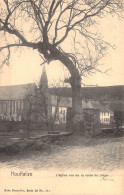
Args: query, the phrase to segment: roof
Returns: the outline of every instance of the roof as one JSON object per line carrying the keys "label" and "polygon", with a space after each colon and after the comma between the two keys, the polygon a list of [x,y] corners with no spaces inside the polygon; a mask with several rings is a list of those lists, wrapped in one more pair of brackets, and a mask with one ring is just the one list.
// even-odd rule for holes
{"label": "roof", "polygon": [[111,112],[111,111],[108,107],[110,106],[101,106],[101,107],[100,111],[103,112]]}
{"label": "roof", "polygon": [[26,96],[28,92],[29,88],[34,88],[36,86],[35,83],[31,83],[27,84],[18,85],[6,86],[0,86],[0,100],[11,100],[22,99],[26,99]]}
{"label": "roof", "polygon": [[117,100],[115,101],[111,101],[110,105],[109,103],[109,108],[113,111],[117,111],[124,112],[124,101]]}
{"label": "roof", "polygon": [[51,103],[53,106],[57,106],[57,104],[61,107],[72,107],[72,98],[68,97],[64,97],[60,96],[51,95]]}
{"label": "roof", "polygon": [[40,79],[39,86],[40,87],[46,88],[47,90],[48,86],[48,80],[46,72],[45,66],[43,66],[42,74]]}
{"label": "roof", "polygon": [[95,101],[89,101],[87,104],[89,108],[93,109],[97,109],[97,110],[101,109],[101,106],[99,102]]}
{"label": "roof", "polygon": [[82,99],[82,108],[84,109],[88,109],[89,108],[88,104],[84,101]]}
{"label": "roof", "polygon": [[[54,95],[51,95],[51,103],[53,106],[57,106],[57,102],[58,104],[58,106],[61,107],[72,107],[72,98],[68,97],[66,97],[58,96],[58,97]],[[88,106],[83,100],[82,102],[82,108],[84,109],[88,108]]]}

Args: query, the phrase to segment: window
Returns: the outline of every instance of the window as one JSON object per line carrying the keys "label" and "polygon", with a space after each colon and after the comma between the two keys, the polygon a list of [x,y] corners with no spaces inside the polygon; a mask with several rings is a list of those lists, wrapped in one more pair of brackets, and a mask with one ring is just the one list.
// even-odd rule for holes
{"label": "window", "polygon": [[2,102],[0,102],[0,114],[2,110]]}
{"label": "window", "polygon": [[52,106],[52,115],[56,114],[55,113],[55,108],[56,107]]}
{"label": "window", "polygon": [[19,115],[19,121],[21,121],[21,115]]}
{"label": "window", "polygon": [[22,99],[21,103],[21,107],[23,110],[24,106],[24,103]]}
{"label": "window", "polygon": [[13,101],[13,113],[15,113],[15,101]]}
{"label": "window", "polygon": [[11,101],[11,112],[13,115],[13,101]]}
{"label": "window", "polygon": [[22,101],[20,101],[20,110],[22,107]]}
{"label": "window", "polygon": [[10,101],[10,113],[12,113],[12,101]]}
{"label": "window", "polygon": [[15,113],[17,113],[17,101],[15,101]]}
{"label": "window", "polygon": [[65,111],[63,117],[63,121],[65,124],[66,120]]}
{"label": "window", "polygon": [[18,100],[18,109],[20,109],[20,100]]}

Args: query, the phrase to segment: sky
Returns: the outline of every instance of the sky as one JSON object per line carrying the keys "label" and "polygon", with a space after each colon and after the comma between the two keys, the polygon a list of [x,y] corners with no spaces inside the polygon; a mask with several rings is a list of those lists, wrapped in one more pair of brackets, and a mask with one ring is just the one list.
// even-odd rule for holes
{"label": "sky", "polygon": [[[124,21],[120,21],[116,18],[112,19],[108,19],[101,23],[102,34],[103,34],[104,39],[117,46],[115,50],[111,49],[109,51],[107,55],[103,58],[101,62],[102,62],[101,70],[104,72],[108,69],[110,69],[106,74],[104,73],[99,73],[99,72],[91,76],[87,77],[83,77],[82,80],[83,85],[87,86],[94,85],[101,86],[124,85],[124,66],[123,68],[124,60]],[[4,66],[0,71],[0,86],[13,85],[15,85],[35,82],[39,82],[41,74],[42,74],[42,67],[44,66],[41,66],[42,60],[37,51],[31,49],[27,49],[25,47],[22,51],[12,50],[12,53],[9,66]],[[47,64],[45,65],[48,78],[49,85],[52,85],[59,82],[59,80],[64,80],[62,79],[68,75],[68,74],[65,67],[59,62],[55,61],[54,61],[48,65]],[[0,37],[1,40],[3,38],[1,37]]]}

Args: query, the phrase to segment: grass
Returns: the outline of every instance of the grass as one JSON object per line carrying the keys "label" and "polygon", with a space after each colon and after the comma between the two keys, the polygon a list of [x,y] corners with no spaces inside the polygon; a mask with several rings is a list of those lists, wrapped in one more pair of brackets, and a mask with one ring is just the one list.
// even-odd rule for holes
{"label": "grass", "polygon": [[19,153],[27,152],[32,151],[37,151],[35,150],[39,151],[50,150],[50,145],[41,141],[42,140],[34,140],[28,139],[24,139],[22,140],[14,141],[6,140],[5,142],[5,140],[1,142],[0,147],[0,153],[3,153],[9,155],[13,155]]}
{"label": "grass", "polygon": [[36,139],[25,139],[27,138],[16,140],[18,139],[12,139],[5,137],[0,140],[0,154],[2,153],[9,155],[13,155],[19,153],[23,154],[24,153],[32,151],[38,151],[43,152],[45,151],[50,152],[52,148],[56,147],[56,148],[60,146],[60,147],[73,146],[80,146],[84,147],[86,146],[90,146],[90,147],[99,145],[104,144],[110,142],[115,142],[120,141],[124,138],[122,137],[115,137],[111,136],[107,137],[103,136],[99,136],[91,138],[92,137],[86,137],[73,134],[73,135],[66,137],[59,137],[58,139],[52,140],[48,137]]}

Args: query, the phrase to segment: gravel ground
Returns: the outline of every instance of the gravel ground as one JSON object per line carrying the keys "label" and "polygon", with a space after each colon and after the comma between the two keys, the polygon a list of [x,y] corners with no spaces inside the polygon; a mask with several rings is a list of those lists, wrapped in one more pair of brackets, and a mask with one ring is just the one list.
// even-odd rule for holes
{"label": "gravel ground", "polygon": [[98,170],[102,171],[106,170],[123,169],[124,167],[124,137],[112,138],[114,137],[106,138],[88,138],[86,139],[82,137],[78,136],[71,136],[65,140],[58,142],[58,145],[52,144],[50,150],[42,152],[40,151],[31,151],[27,153],[13,155],[13,156],[2,154],[0,154],[0,167],[2,168],[9,167],[7,168],[13,167],[25,169],[27,168],[30,169],[52,169],[56,168],[60,170],[67,170],[74,169],[78,170],[83,169]]}

